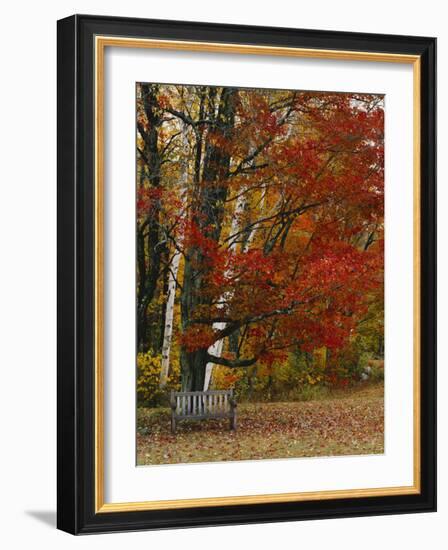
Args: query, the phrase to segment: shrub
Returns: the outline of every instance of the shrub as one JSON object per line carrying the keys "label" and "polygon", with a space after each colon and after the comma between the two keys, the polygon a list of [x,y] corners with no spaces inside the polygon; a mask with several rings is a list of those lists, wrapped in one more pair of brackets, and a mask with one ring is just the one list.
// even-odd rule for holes
{"label": "shrub", "polygon": [[370,375],[370,380],[373,382],[380,382],[384,381],[384,362],[378,362],[383,364],[372,365]]}
{"label": "shrub", "polygon": [[223,366],[219,365],[215,365],[212,372],[212,378],[211,385],[213,389],[226,390],[230,389],[235,387],[236,383],[244,376],[243,369],[233,369]]}
{"label": "shrub", "polygon": [[[325,381],[325,364],[316,356],[299,352],[289,353],[287,360],[266,364],[261,363],[249,368],[233,369],[216,365],[213,370],[211,388],[216,389],[234,389],[237,399],[243,401],[265,401],[308,400],[307,395],[311,395],[313,392],[304,388],[322,387]],[[320,392],[315,390],[314,395]]]}
{"label": "shrub", "polygon": [[169,394],[171,390],[180,390],[180,371],[179,362],[175,356],[171,358],[170,365],[170,370],[167,382],[164,388],[160,388],[161,358],[152,354],[153,352],[149,351],[145,353],[138,353],[137,358],[137,397],[139,405],[155,406],[168,401]]}
{"label": "shrub", "polygon": [[326,377],[326,381],[329,386],[336,387],[345,387],[354,383],[359,380],[364,369],[361,364],[366,360],[359,354],[357,350],[352,347],[348,347],[335,351],[333,351],[327,368]]}

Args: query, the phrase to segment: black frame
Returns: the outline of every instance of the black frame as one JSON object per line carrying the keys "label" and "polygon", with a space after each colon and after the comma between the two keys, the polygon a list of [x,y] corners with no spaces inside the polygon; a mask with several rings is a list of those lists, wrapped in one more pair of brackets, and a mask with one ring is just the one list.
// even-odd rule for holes
{"label": "black frame", "polygon": [[[261,27],[78,15],[58,21],[58,327],[58,494],[57,528],[74,534],[149,529],[284,521],[436,511],[436,506],[436,177],[435,173],[436,159],[436,38]],[[164,510],[100,513],[94,513],[94,206],[94,36],[99,35],[198,41],[419,55],[421,59],[421,397],[421,494],[337,499],[333,500],[237,505]]]}

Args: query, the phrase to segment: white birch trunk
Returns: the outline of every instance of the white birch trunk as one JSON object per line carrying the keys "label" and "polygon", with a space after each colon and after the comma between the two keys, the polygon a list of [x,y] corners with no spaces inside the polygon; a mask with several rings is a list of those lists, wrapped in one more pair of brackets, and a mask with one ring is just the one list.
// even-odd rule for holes
{"label": "white birch trunk", "polygon": [[[174,313],[174,307],[177,284],[177,277],[181,256],[180,252],[176,250],[172,259],[169,272],[167,296],[162,353],[161,368],[159,384],[162,389],[166,384],[169,376],[170,358],[171,347],[173,331]],[[180,185],[180,195],[184,198],[188,179],[188,171],[189,167],[188,160],[188,154],[186,153],[184,159]],[[183,125],[182,138],[183,147],[187,150],[189,145],[187,137],[187,126]]]}
{"label": "white birch trunk", "polygon": [[160,378],[160,387],[165,387],[169,375],[170,355],[173,330],[174,310],[174,306],[177,283],[177,274],[180,262],[181,253],[176,252],[172,260],[169,275],[166,309],[165,319],[164,334],[162,349],[162,356]]}
{"label": "white birch trunk", "polygon": [[[243,194],[238,197],[231,228],[231,236],[241,229],[239,217],[243,210],[245,205],[245,199]],[[222,353],[223,343],[223,339],[220,339],[211,346],[209,347],[208,352],[216,357],[220,357]],[[204,381],[204,391],[207,391],[209,387],[212,375],[214,363],[207,363]],[[253,227],[244,245],[243,252],[246,252],[249,248],[255,232]],[[217,331],[223,330],[226,326],[226,323],[221,322],[213,324],[213,328]],[[223,295],[220,300],[220,302],[224,302],[230,296]],[[236,247],[236,241],[229,247],[232,252]],[[263,190],[262,203],[264,205],[266,190]]]}
{"label": "white birch trunk", "polygon": [[[231,234],[236,233],[239,229],[239,218],[244,206],[244,200],[243,196],[240,196],[237,201],[231,227]],[[213,343],[213,345],[208,348],[208,353],[217,357],[221,356],[223,345],[223,338]],[[208,390],[210,384],[214,363],[208,362],[206,368],[204,382],[204,391]],[[223,330],[226,327],[226,323],[221,322],[213,323],[213,329],[217,331]],[[226,295],[222,295],[219,302],[223,302],[230,297]],[[236,246],[236,241],[230,245],[230,251],[234,250]]]}

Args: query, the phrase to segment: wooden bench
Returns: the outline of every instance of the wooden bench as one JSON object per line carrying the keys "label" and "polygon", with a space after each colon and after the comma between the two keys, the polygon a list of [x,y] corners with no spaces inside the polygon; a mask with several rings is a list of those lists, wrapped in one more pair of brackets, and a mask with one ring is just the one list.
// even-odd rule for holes
{"label": "wooden bench", "polygon": [[230,418],[230,429],[236,430],[236,403],[233,396],[233,390],[215,390],[213,391],[198,391],[178,392],[172,391],[170,401],[172,411],[171,416],[171,429],[172,433],[176,433],[176,422],[181,420],[221,419],[226,418]]}

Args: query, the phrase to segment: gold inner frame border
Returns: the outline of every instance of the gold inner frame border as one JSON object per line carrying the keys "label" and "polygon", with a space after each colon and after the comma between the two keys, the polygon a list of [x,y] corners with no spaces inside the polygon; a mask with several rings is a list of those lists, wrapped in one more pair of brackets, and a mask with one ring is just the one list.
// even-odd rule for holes
{"label": "gold inner frame border", "polygon": [[[121,512],[268,503],[293,502],[416,494],[420,493],[421,468],[420,381],[420,256],[421,225],[420,214],[420,171],[421,155],[420,132],[421,102],[420,98],[421,78],[421,56],[400,54],[253,45],[118,37],[114,36],[96,36],[94,44],[95,80],[95,234],[95,339],[94,377],[95,381],[95,458],[94,462],[95,494],[95,513]],[[319,59],[398,63],[412,64],[413,68],[413,236],[414,240],[413,259],[414,338],[413,349],[413,485],[391,487],[252,495],[132,502],[108,503],[104,501],[104,308],[104,86],[104,59],[106,47],[138,48],[189,51],[295,57]]]}

